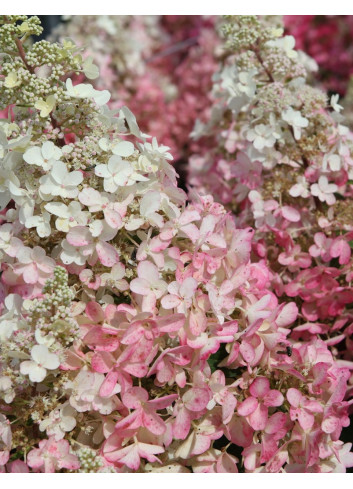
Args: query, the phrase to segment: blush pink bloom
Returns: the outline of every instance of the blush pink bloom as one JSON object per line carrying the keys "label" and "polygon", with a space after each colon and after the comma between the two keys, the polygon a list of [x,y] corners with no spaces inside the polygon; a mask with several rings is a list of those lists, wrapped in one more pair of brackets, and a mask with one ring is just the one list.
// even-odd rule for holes
{"label": "blush pink bloom", "polygon": [[268,417],[268,407],[277,407],[282,405],[284,401],[284,397],[278,390],[270,389],[270,384],[268,379],[264,377],[257,377],[250,386],[249,390],[251,395],[238,405],[237,412],[242,416],[248,417],[250,426],[255,430],[263,430],[266,425]]}
{"label": "blush pink bloom", "polygon": [[307,399],[298,389],[294,388],[290,388],[287,392],[287,399],[291,406],[290,410],[290,414],[291,420],[298,420],[301,427],[304,431],[309,431],[313,427],[315,420],[315,413],[322,413],[323,409],[322,405],[317,401]]}
{"label": "blush pink bloom", "polygon": [[27,462],[28,466],[41,472],[52,473],[63,468],[73,470],[79,469],[80,465],[78,457],[70,453],[70,446],[68,441],[63,439],[58,441],[53,437],[50,438],[45,440],[41,440],[39,443],[39,448],[32,449],[27,456]]}

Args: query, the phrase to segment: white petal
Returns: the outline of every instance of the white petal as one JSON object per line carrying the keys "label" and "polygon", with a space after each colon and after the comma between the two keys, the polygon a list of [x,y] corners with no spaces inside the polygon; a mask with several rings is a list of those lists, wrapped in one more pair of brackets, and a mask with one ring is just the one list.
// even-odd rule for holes
{"label": "white petal", "polygon": [[47,211],[56,216],[63,218],[69,218],[70,216],[70,212],[69,214],[68,208],[64,203],[58,202],[50,202],[44,206]]}
{"label": "white petal", "polygon": [[32,361],[25,361],[20,364],[20,372],[24,375],[28,375],[32,369],[33,368],[37,365],[36,362]]}
{"label": "white petal", "polygon": [[142,216],[146,216],[151,213],[158,211],[160,207],[161,197],[160,193],[156,191],[150,191],[145,194],[140,203],[140,211]]}
{"label": "white petal", "polygon": [[53,353],[48,353],[48,354],[44,363],[43,364],[44,367],[50,370],[54,370],[58,368],[60,364],[60,363],[59,359],[57,355]]}
{"label": "white petal", "polygon": [[29,149],[24,153],[23,158],[28,164],[32,164],[40,166],[42,166],[43,162],[43,159],[41,153],[41,149],[38,147],[34,147]]}
{"label": "white petal", "polygon": [[64,185],[70,187],[74,186],[75,187],[79,185],[83,180],[83,174],[79,171],[73,171],[66,175],[63,182]]}
{"label": "white petal", "polygon": [[106,192],[113,193],[117,190],[118,186],[114,181],[114,179],[112,178],[105,178],[103,183],[104,189]]}
{"label": "white petal", "polygon": [[55,150],[55,146],[53,142],[49,141],[45,141],[47,142],[44,142],[41,150],[43,158],[47,160],[49,160],[52,158],[53,158]]}
{"label": "white petal", "polygon": [[95,174],[100,177],[104,178],[108,178],[111,177],[111,174],[106,164],[100,164],[95,167]]}
{"label": "white petal", "polygon": [[46,369],[38,365],[37,365],[31,369],[29,373],[29,377],[32,382],[40,382],[44,380],[47,374]]}
{"label": "white petal", "polygon": [[123,157],[127,157],[131,156],[134,152],[134,144],[128,141],[122,141],[113,146],[112,151],[115,155],[118,155]]}
{"label": "white petal", "polygon": [[51,176],[57,183],[61,184],[67,175],[68,173],[66,165],[63,162],[59,161],[55,161],[51,172]]}
{"label": "white petal", "polygon": [[44,362],[49,352],[47,347],[43,345],[36,345],[32,348],[31,352],[31,356],[34,361],[39,364]]}
{"label": "white petal", "polygon": [[94,99],[97,105],[101,106],[105,104],[110,100],[111,96],[110,92],[107,90],[99,91],[95,90],[92,96],[93,96]]}
{"label": "white petal", "polygon": [[118,172],[119,172],[125,168],[130,166],[128,162],[123,162],[123,161],[120,156],[115,155],[111,157],[108,162],[108,168],[110,173],[112,174]]}

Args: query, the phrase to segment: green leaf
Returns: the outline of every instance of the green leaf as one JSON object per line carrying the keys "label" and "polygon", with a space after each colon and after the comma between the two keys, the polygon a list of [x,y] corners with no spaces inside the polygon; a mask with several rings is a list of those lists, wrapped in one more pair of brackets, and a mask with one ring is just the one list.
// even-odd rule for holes
{"label": "green leaf", "polygon": [[212,374],[217,369],[218,364],[227,356],[227,354],[224,344],[221,344],[220,348],[215,353],[210,355],[208,359],[208,363],[211,369]]}

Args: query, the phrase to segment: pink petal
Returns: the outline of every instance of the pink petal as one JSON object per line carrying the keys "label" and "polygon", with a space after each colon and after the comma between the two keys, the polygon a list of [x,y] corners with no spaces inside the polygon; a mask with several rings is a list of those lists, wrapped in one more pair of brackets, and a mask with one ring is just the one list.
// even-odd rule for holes
{"label": "pink petal", "polygon": [[224,402],[222,404],[222,419],[225,424],[229,422],[231,418],[234,413],[237,403],[236,399],[232,394],[228,393],[225,398]]}
{"label": "pink petal", "polygon": [[146,402],[148,399],[148,392],[144,389],[140,387],[133,387],[123,394],[122,399],[123,402],[125,406],[131,409],[135,409],[141,406],[141,402]]}
{"label": "pink petal", "polygon": [[197,288],[198,284],[196,280],[192,277],[189,277],[185,279],[180,287],[180,294],[182,297],[189,298],[193,297]]}
{"label": "pink petal", "polygon": [[79,201],[83,204],[87,206],[93,206],[98,204],[96,203],[100,203],[101,199],[101,197],[100,193],[96,190],[92,188],[84,188],[80,193],[78,197]]}
{"label": "pink petal", "polygon": [[249,397],[246,399],[238,405],[237,412],[242,416],[248,416],[254,412],[258,406],[258,402],[256,398],[252,397]]}
{"label": "pink petal", "polygon": [[300,221],[300,213],[295,208],[288,206],[283,206],[282,209],[282,216],[286,219],[291,222],[296,222]]}
{"label": "pink petal", "polygon": [[146,279],[150,284],[159,280],[159,273],[157,268],[154,264],[149,261],[146,260],[139,263],[138,268],[137,266],[138,277]]}
{"label": "pink petal", "polygon": [[302,399],[302,394],[298,390],[294,388],[290,388],[287,392],[287,396],[286,394],[288,400],[291,405],[292,406],[296,408],[299,406]]}
{"label": "pink petal", "polygon": [[107,223],[111,228],[116,229],[121,227],[122,223],[122,219],[119,213],[109,209],[105,209],[104,214],[105,219]]}
{"label": "pink petal", "polygon": [[141,456],[145,458],[150,462],[152,463],[159,460],[158,458],[153,455],[155,454],[159,454],[164,452],[164,448],[158,445],[152,445],[144,443],[139,442],[138,446],[140,455]]}
{"label": "pink petal", "polygon": [[23,273],[23,277],[24,281],[28,284],[35,284],[38,280],[39,277],[37,267],[35,263],[30,263],[32,264],[26,265],[26,266]]}
{"label": "pink petal", "polygon": [[265,431],[269,434],[274,434],[280,431],[285,426],[287,422],[288,416],[286,413],[280,412],[275,412],[269,419],[267,423]]}
{"label": "pink petal", "polygon": [[66,236],[68,243],[75,247],[78,246],[78,247],[88,245],[92,243],[92,237],[90,232],[89,229],[83,226],[76,226],[72,228],[71,228],[69,232]]}
{"label": "pink petal", "polygon": [[280,391],[276,390],[270,390],[266,395],[264,398],[264,405],[268,407],[270,406],[271,407],[280,406],[284,403],[284,398]]}
{"label": "pink petal", "polygon": [[151,409],[145,409],[143,410],[142,419],[143,425],[153,434],[158,436],[163,434],[166,430],[166,426],[163,420]]}
{"label": "pink petal", "polygon": [[255,358],[255,351],[253,347],[248,343],[244,341],[240,344],[239,351],[240,352],[244,359],[247,363],[251,363],[254,358]]}
{"label": "pink petal", "polygon": [[90,320],[96,323],[103,322],[104,320],[104,312],[102,308],[97,302],[91,301],[87,303],[85,311],[86,315],[88,316]]}
{"label": "pink petal", "polygon": [[163,397],[154,399],[155,400],[148,401],[148,406],[149,406],[155,410],[159,410],[164,409],[172,404],[179,396],[176,394],[172,394]]}
{"label": "pink petal", "polygon": [[135,293],[141,295],[147,296],[151,291],[151,289],[150,282],[143,278],[135,278],[137,279],[133,279],[130,283],[130,290]]}
{"label": "pink petal", "polygon": [[111,267],[115,264],[119,262],[119,255],[117,250],[111,245],[105,242],[101,241],[97,243],[96,248],[97,253],[100,261],[104,266]]}
{"label": "pink petal", "polygon": [[161,299],[161,304],[164,309],[171,309],[177,307],[181,302],[180,298],[178,296],[170,294],[168,294]]}
{"label": "pink petal", "polygon": [[115,351],[119,345],[119,341],[117,337],[109,334],[105,333],[101,326],[93,326],[84,337],[84,341],[92,350],[103,351]]}
{"label": "pink petal", "polygon": [[249,423],[255,431],[256,430],[264,430],[267,423],[268,417],[268,408],[261,403],[260,403],[257,408],[254,412],[250,414],[249,419]]}
{"label": "pink petal", "polygon": [[259,398],[264,398],[267,393],[269,392],[270,388],[270,383],[268,378],[264,377],[257,377],[252,383],[249,389],[250,392],[252,396]]}
{"label": "pink petal", "polygon": [[117,384],[118,374],[118,373],[114,371],[110,371],[107,375],[101,386],[99,391],[99,395],[102,397],[109,397],[112,393]]}
{"label": "pink petal", "polygon": [[218,474],[219,473],[238,473],[238,469],[236,463],[238,460],[234,457],[230,455],[226,452],[223,452],[219,457],[216,465]]}
{"label": "pink petal", "polygon": [[313,425],[315,420],[314,416],[303,409],[301,409],[298,414],[298,420],[300,425],[304,431],[307,431],[311,429]]}
{"label": "pink petal", "polygon": [[161,332],[166,332],[166,333],[179,331],[184,325],[185,323],[185,315],[183,314],[173,314],[171,315],[165,316],[160,318],[157,323],[158,327]]}
{"label": "pink petal", "polygon": [[116,451],[110,453],[106,453],[105,456],[106,459],[111,462],[118,462],[124,464],[128,467],[133,470],[137,470],[140,465],[140,458],[137,445],[133,444]]}
{"label": "pink petal", "polygon": [[336,417],[332,416],[329,416],[322,422],[321,427],[323,431],[324,432],[328,434],[332,433],[336,430],[339,425],[339,421]]}
{"label": "pink petal", "polygon": [[348,264],[350,259],[351,253],[351,249],[349,245],[346,241],[342,239],[337,239],[339,240],[335,240],[330,249],[330,253],[333,258],[335,258],[339,257],[339,262],[341,265],[344,264]]}
{"label": "pink petal", "polygon": [[230,440],[236,445],[242,447],[246,447],[251,445],[254,431],[252,427],[248,423],[244,417],[234,416],[228,426],[229,430]]}
{"label": "pink petal", "polygon": [[206,389],[205,389],[195,387],[188,390],[183,396],[183,400],[185,407],[191,411],[199,412],[205,409],[210,399],[210,392]]}
{"label": "pink petal", "polygon": [[297,305],[293,302],[284,305],[277,317],[275,321],[278,327],[281,327],[286,326],[293,323],[296,319],[298,315],[298,309]]}
{"label": "pink petal", "polygon": [[181,407],[178,412],[173,425],[173,434],[174,438],[184,440],[187,436],[190,430],[191,424],[191,417],[188,411],[188,410],[183,407]]}
{"label": "pink petal", "polygon": [[207,319],[205,313],[200,309],[193,309],[190,311],[189,318],[189,327],[192,334],[197,337],[198,336],[205,331],[205,330],[207,326]]}

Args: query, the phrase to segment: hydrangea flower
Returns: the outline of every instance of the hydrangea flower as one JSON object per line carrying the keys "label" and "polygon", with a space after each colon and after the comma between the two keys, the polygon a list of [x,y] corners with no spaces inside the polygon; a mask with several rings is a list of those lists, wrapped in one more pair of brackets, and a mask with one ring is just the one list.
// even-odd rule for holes
{"label": "hydrangea flower", "polygon": [[28,164],[42,167],[46,171],[52,168],[54,163],[60,160],[62,156],[62,152],[61,149],[54,145],[53,141],[45,141],[40,149],[38,146],[30,148],[24,153],[23,158]]}
{"label": "hydrangea flower", "polygon": [[65,164],[60,161],[54,162],[50,173],[40,178],[40,190],[47,200],[51,200],[51,196],[59,196],[63,198],[76,198],[79,192],[78,186],[83,180],[83,176],[81,172],[77,171],[69,172]]}
{"label": "hydrangea flower", "polygon": [[104,178],[104,191],[112,193],[116,192],[119,187],[129,186],[134,184],[138,181],[145,181],[149,179],[135,172],[132,165],[129,161],[124,160],[119,156],[114,155],[109,160],[107,164],[96,165],[95,172],[97,176]]}
{"label": "hydrangea flower", "polygon": [[47,370],[55,370],[59,367],[60,363],[58,356],[53,353],[50,353],[48,349],[45,345],[35,345],[31,350],[31,356],[32,360],[22,362],[20,368],[21,373],[24,375],[29,375],[30,380],[33,382],[42,382],[45,378],[47,374]]}

